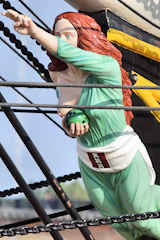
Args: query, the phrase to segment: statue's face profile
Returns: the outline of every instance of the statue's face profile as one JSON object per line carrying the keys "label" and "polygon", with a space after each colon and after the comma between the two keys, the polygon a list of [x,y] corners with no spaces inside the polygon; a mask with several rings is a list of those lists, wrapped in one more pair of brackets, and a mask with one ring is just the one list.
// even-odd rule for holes
{"label": "statue's face profile", "polygon": [[78,41],[78,35],[76,30],[72,24],[68,20],[63,18],[64,19],[59,20],[55,25],[55,35],[58,36],[69,43],[77,47]]}

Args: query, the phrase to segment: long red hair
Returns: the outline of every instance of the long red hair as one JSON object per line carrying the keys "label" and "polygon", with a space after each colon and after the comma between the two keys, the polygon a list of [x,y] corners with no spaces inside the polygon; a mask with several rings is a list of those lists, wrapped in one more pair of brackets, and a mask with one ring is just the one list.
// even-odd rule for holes
{"label": "long red hair", "polygon": [[[64,18],[70,21],[70,22],[74,27],[77,31],[78,37],[78,47],[82,49],[94,52],[99,54],[111,56],[118,61],[121,70],[122,76],[122,85],[131,85],[131,82],[126,71],[122,68],[122,56],[121,52],[110,43],[107,39],[105,35],[101,30],[101,28],[95,20],[91,17],[81,13],[75,12],[65,12],[56,17],[53,27],[53,35],[54,33],[55,25],[60,19]],[[50,58],[52,62],[49,66],[49,70],[54,71],[62,71],[66,69],[67,67],[66,63],[54,57],[48,53],[48,55]],[[124,106],[130,106],[132,105],[131,96],[131,91],[128,89],[123,89],[123,100]],[[129,125],[133,117],[133,113],[130,111],[125,111],[126,121]]]}

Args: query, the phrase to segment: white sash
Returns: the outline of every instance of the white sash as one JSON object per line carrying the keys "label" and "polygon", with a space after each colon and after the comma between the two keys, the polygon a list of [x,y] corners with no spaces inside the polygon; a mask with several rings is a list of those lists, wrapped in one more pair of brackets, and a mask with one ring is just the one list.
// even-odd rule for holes
{"label": "white sash", "polygon": [[[118,137],[115,141],[108,145],[103,147],[89,148],[87,148],[82,145],[78,142],[77,143],[77,147],[78,155],[80,158],[87,166],[95,171],[100,172],[111,173],[118,172],[128,167],[135,155],[138,150],[142,155],[149,171],[151,179],[150,183],[154,185],[155,179],[155,172],[152,165],[150,158],[145,147],[140,139],[130,126],[127,126],[124,131],[122,135]],[[90,153],[105,153],[105,156],[109,164],[110,168],[106,168],[102,167],[97,168],[93,167],[93,166],[89,158],[87,153]]]}

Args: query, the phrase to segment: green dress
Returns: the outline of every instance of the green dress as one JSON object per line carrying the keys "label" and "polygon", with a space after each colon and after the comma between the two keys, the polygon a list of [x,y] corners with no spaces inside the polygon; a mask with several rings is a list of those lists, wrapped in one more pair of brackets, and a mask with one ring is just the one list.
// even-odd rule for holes
{"label": "green dress", "polygon": [[[94,205],[103,216],[117,216],[130,213],[141,213],[151,211],[160,211],[160,187],[151,182],[151,177],[143,155],[137,148],[131,161],[127,166],[118,171],[109,173],[104,171],[97,171],[93,168],[86,165],[84,160],[79,158],[79,162],[80,170],[86,189],[91,200]],[[68,63],[88,73],[88,77],[84,83],[121,85],[121,72],[118,62],[110,56],[102,55],[80,49],[69,44],[58,37],[58,51],[55,56]],[[124,129],[127,127],[125,119],[124,110],[92,109],[85,109],[84,111],[89,120],[89,131],[85,134],[77,138],[78,143],[86,149],[90,149],[93,148],[97,150],[102,147],[109,146],[116,141],[119,137],[123,137]],[[78,105],[89,105],[99,106],[103,105],[110,106],[123,106],[123,97],[121,89],[101,88],[83,88],[81,94]],[[116,224],[112,225],[121,234],[128,240],[138,239],[142,235],[148,235],[160,239],[160,219],[153,219],[155,220],[139,221],[131,223]],[[140,140],[139,143],[144,148],[143,144]],[[127,143],[125,147],[127,150]]]}

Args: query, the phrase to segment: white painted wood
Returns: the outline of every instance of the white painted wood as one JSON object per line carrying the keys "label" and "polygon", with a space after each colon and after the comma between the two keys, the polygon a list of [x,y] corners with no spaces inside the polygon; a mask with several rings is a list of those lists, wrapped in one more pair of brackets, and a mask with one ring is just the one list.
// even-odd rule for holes
{"label": "white painted wood", "polygon": [[[84,11],[94,12],[99,11],[105,9],[110,9],[112,12],[121,17],[130,23],[154,35],[160,37],[160,0],[120,0],[122,1],[116,0],[64,0],[67,2],[71,5],[76,9]],[[157,27],[149,23],[145,20],[144,21],[143,17],[150,21],[152,23],[156,25],[157,25]],[[138,13],[138,14],[134,13],[131,9],[128,8],[131,8]],[[138,15],[139,13],[142,17],[138,16]]]}

